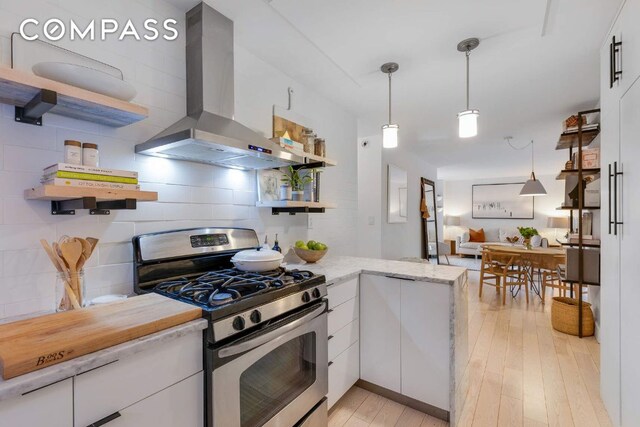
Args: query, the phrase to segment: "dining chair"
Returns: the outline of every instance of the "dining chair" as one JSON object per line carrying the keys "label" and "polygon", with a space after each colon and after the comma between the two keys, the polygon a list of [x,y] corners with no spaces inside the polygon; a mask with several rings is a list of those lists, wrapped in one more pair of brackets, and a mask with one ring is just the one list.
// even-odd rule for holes
{"label": "dining chair", "polygon": [[521,287],[524,286],[526,298],[526,302],[529,303],[529,295],[527,283],[527,276],[522,264],[522,258],[519,254],[500,253],[485,248],[482,252],[482,257],[479,292],[479,298],[482,298],[484,284],[496,287],[496,293],[502,292],[502,304],[505,305],[506,301],[507,288],[517,286]]}

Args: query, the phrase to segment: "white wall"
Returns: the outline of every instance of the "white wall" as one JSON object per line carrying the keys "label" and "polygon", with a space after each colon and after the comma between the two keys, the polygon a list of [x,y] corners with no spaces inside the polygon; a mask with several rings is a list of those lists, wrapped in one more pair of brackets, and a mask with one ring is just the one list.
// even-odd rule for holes
{"label": "white wall", "polygon": [[380,134],[365,138],[359,138],[358,149],[358,256],[378,258],[382,257],[382,221],[386,221],[386,214],[384,217],[381,208],[384,199],[383,195],[382,184],[387,174],[380,174],[380,166],[382,162],[382,139]]}
{"label": "white wall", "polygon": [[[569,214],[565,212],[556,210],[562,203],[564,199],[564,181],[555,180],[555,176],[548,175],[537,177],[542,183],[547,191],[547,196],[535,197],[534,204],[534,220],[490,219],[472,219],[472,184],[487,184],[517,182],[524,182],[529,178],[525,177],[502,178],[475,180],[444,181],[444,214],[461,217],[461,227],[445,226],[445,239],[455,239],[464,229],[469,228],[477,229],[482,228],[515,228],[519,226],[526,226],[535,227],[545,237],[550,239],[554,238],[554,229],[547,229],[547,217],[552,216],[563,216]],[[562,234],[562,230],[558,230],[558,237]]]}
{"label": "white wall", "polygon": [[[184,12],[161,1],[58,2],[32,0],[0,3],[0,42],[2,65],[8,65],[8,37],[25,17],[34,17],[43,20],[53,17],[83,21],[103,16],[129,18],[142,21],[142,17],[174,17],[180,21],[181,38],[174,42],[107,41],[103,42],[60,42],[64,46],[121,68],[126,79],[136,86],[139,94],[134,101],[150,108],[150,119],[121,129],[115,129],[53,115],[45,116],[43,127],[14,124],[12,107],[0,104],[0,318],[53,309],[55,272],[37,240],[43,238],[52,241],[63,235],[93,236],[100,239],[98,250],[86,266],[86,280],[90,296],[116,292],[132,293],[131,237],[137,234],[196,226],[235,226],[255,228],[261,235],[279,233],[281,247],[285,247],[298,239],[312,238],[326,242],[335,254],[355,254],[357,198],[356,146],[357,128],[356,118],[344,109],[296,83],[284,73],[268,65],[241,47],[236,45],[236,119],[270,137],[272,104],[286,105],[288,85],[295,88],[294,108],[303,116],[313,118],[318,133],[326,138],[328,155],[338,161],[339,166],[327,170],[322,176],[322,198],[337,203],[339,208],[326,214],[314,214],[313,229],[308,231],[306,215],[272,217],[270,210],[256,208],[255,172],[243,172],[205,165],[135,155],[132,148],[179,119],[185,114],[184,30],[183,23]],[[160,192],[158,203],[140,203],[138,210],[114,212],[109,216],[94,217],[81,210],[74,216],[51,216],[49,203],[23,200],[23,190],[37,184],[44,167],[62,160],[64,139],[74,139],[99,143],[101,166],[139,171],[143,189]]]}

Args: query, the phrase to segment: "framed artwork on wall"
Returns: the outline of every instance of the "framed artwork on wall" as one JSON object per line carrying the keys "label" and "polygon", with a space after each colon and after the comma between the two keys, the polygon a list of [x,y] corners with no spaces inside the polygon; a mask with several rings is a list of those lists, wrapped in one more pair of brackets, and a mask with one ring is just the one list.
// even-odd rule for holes
{"label": "framed artwork on wall", "polygon": [[525,197],[519,195],[524,183],[521,182],[517,183],[481,184],[472,185],[472,218],[477,219],[534,219],[534,197]]}

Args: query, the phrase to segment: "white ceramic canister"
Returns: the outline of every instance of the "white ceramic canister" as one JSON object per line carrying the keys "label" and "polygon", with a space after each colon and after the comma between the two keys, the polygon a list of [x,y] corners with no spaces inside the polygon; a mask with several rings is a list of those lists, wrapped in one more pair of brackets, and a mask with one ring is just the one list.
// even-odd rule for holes
{"label": "white ceramic canister", "polygon": [[79,141],[69,140],[65,140],[64,145],[64,162],[68,164],[81,165],[82,163],[82,145]]}
{"label": "white ceramic canister", "polygon": [[89,143],[82,143],[82,164],[86,166],[99,167],[99,153],[97,144]]}

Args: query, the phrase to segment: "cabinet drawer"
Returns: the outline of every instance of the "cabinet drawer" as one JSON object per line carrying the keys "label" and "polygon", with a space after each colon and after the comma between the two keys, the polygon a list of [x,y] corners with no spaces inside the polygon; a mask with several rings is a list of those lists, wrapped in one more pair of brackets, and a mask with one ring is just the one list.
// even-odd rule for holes
{"label": "cabinet drawer", "polygon": [[344,352],[337,357],[331,364],[328,370],[329,390],[327,395],[329,408],[331,408],[355,383],[359,378],[359,343],[356,342]]}
{"label": "cabinet drawer", "polygon": [[0,402],[0,426],[10,426],[14,427],[29,426],[66,427],[73,426],[73,400],[72,379],[69,378],[18,397]]}
{"label": "cabinet drawer", "polygon": [[333,335],[340,329],[359,317],[359,306],[357,298],[353,298],[334,308],[328,313],[328,334]]}
{"label": "cabinet drawer", "polygon": [[329,361],[332,361],[359,339],[359,320],[355,319],[354,321],[338,330],[334,335],[330,335],[330,338],[328,342],[328,349]]}
{"label": "cabinet drawer", "polygon": [[201,427],[204,423],[203,373],[200,372],[125,409],[119,412],[121,416],[110,422],[104,427],[127,427],[131,426],[142,427],[173,427],[178,426]]}
{"label": "cabinet drawer", "polygon": [[159,343],[140,353],[122,359],[110,364],[79,375],[74,378],[74,401],[75,423],[79,426],[86,426],[127,407],[149,396],[201,371],[203,367],[202,333],[197,331],[165,343]]}
{"label": "cabinet drawer", "polygon": [[352,279],[338,284],[332,285],[328,287],[328,291],[329,309],[333,308],[347,301],[356,297],[358,293],[358,277]]}

